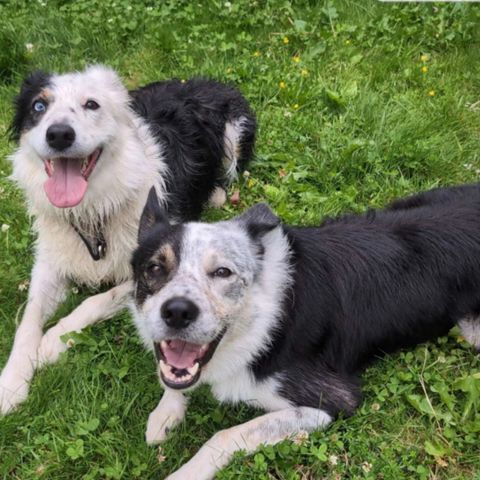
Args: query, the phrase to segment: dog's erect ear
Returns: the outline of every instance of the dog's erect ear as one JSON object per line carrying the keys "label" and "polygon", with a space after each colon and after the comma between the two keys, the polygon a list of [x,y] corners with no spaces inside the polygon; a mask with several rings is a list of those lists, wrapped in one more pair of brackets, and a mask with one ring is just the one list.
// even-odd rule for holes
{"label": "dog's erect ear", "polygon": [[256,239],[261,237],[281,224],[281,220],[275,215],[267,204],[263,203],[259,203],[248,210],[238,217],[237,220],[244,224],[248,232],[253,239]]}
{"label": "dog's erect ear", "polygon": [[160,206],[156,192],[154,187],[151,187],[147,200],[140,219],[138,235],[138,243],[141,243],[153,226],[160,224],[166,227],[170,226],[167,216]]}

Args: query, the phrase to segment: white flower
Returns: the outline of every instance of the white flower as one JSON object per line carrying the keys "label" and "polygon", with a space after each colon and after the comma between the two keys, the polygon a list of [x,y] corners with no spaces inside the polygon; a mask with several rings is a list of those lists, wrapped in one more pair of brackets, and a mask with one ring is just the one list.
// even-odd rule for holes
{"label": "white flower", "polygon": [[5,233],[10,229],[10,225],[6,224],[2,224],[1,228],[1,232],[4,233]]}
{"label": "white flower", "polygon": [[29,284],[29,280],[26,280],[22,282],[18,285],[18,290],[23,292],[24,291],[28,289]]}
{"label": "white flower", "polygon": [[27,52],[31,53],[33,51],[34,47],[35,46],[31,43],[27,43],[26,42],[25,47],[27,51]]}
{"label": "white flower", "polygon": [[372,468],[372,464],[368,462],[363,462],[362,467],[362,468],[365,473],[369,473],[370,472]]}
{"label": "white flower", "polygon": [[328,459],[329,463],[332,465],[337,465],[338,461],[338,457],[335,455],[330,455]]}
{"label": "white flower", "polygon": [[228,9],[231,9],[232,5],[231,2],[228,1],[224,3],[224,7]]}

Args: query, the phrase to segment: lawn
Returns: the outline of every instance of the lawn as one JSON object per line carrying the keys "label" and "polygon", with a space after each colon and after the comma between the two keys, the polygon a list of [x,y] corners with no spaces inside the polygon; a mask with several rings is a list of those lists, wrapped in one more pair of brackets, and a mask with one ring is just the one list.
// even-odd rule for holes
{"label": "lawn", "polygon": [[[7,156],[14,146],[6,136],[12,113],[11,102],[25,73],[37,68],[60,71],[82,68],[86,63],[103,62],[116,68],[130,88],[158,79],[203,75],[238,85],[257,113],[259,125],[256,159],[231,190],[241,189],[241,204],[206,213],[205,219],[228,218],[258,201],[266,200],[287,223],[316,224],[325,216],[383,206],[396,197],[427,188],[477,180],[480,174],[480,4],[399,4],[360,0],[311,2],[236,0],[228,1],[78,0],[14,0],[0,2],[0,366],[5,362],[26,300],[34,241],[20,191],[7,179],[11,169]],[[180,466],[216,431],[240,423],[259,413],[243,406],[220,406],[205,387],[194,392],[186,419],[160,450],[144,444],[145,421],[161,395],[151,355],[143,350],[127,313],[76,336],[76,344],[56,365],[44,369],[35,378],[28,401],[15,413],[0,420],[0,477],[4,479],[159,479]],[[339,420],[325,431],[314,433],[301,444],[286,442],[249,456],[237,455],[233,463],[217,476],[221,479],[337,479],[344,478],[407,479],[480,479],[480,360],[454,329],[448,337],[380,360],[364,374],[364,400],[355,417]],[[90,292],[75,288],[56,318],[66,314]]]}

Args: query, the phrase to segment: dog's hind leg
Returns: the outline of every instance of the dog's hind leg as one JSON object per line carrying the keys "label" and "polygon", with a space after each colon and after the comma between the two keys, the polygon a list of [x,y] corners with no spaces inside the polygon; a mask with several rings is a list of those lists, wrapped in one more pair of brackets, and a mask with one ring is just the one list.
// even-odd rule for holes
{"label": "dog's hind leg", "polygon": [[0,376],[0,413],[5,414],[16,408],[28,396],[29,383],[34,374],[37,358],[37,351],[40,344],[43,332],[43,326],[48,318],[53,314],[58,305],[65,297],[67,282],[64,278],[55,272],[52,266],[39,259],[33,269],[27,304],[20,324],[16,332],[13,347],[8,360]]}
{"label": "dog's hind leg", "polygon": [[234,180],[239,170],[243,169],[250,160],[253,154],[253,149],[255,138],[255,120],[247,116],[241,116],[237,118],[229,121],[225,125],[223,150],[224,148],[223,167],[224,171],[223,176],[223,185],[217,185],[209,198],[209,203],[211,207],[219,208],[225,204],[227,196],[225,188]]}
{"label": "dog's hind leg", "polygon": [[464,318],[458,322],[460,328],[463,336],[468,342],[474,346],[476,350],[480,353],[480,316],[469,316]]}
{"label": "dog's hind leg", "polygon": [[263,415],[243,424],[218,432],[205,444],[191,460],[167,478],[167,480],[202,480],[213,479],[216,472],[225,466],[230,460],[234,452],[241,450],[251,453],[261,445],[271,445],[305,432],[309,432],[326,426],[332,421],[332,417],[323,410],[309,407],[294,407]]}
{"label": "dog's hind leg", "polygon": [[61,340],[61,336],[68,333],[75,332],[79,332],[88,326],[113,316],[122,310],[127,307],[130,296],[133,286],[130,280],[103,293],[95,295],[86,299],[71,313],[62,319],[54,326],[47,331],[43,337],[38,352],[38,361],[40,365],[57,362],[59,356],[62,352],[66,351],[69,346]]}

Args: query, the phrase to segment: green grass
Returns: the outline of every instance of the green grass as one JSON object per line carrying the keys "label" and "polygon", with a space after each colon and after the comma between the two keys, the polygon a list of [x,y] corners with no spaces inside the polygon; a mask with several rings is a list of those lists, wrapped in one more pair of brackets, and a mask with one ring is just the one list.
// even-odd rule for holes
{"label": "green grass", "polygon": [[[365,0],[328,2],[250,1],[176,1],[66,0],[20,1],[0,2],[0,134],[5,133],[12,114],[11,102],[25,73],[36,68],[62,71],[81,68],[87,63],[103,62],[117,68],[129,87],[162,78],[184,78],[199,74],[238,84],[257,112],[259,123],[257,159],[233,188],[241,191],[241,205],[207,213],[207,219],[227,218],[258,201],[265,200],[289,223],[315,224],[325,216],[383,206],[395,197],[426,188],[477,180],[480,172],[480,9],[476,4],[385,4]],[[144,443],[145,421],[161,395],[151,355],[144,352],[126,313],[78,336],[75,348],[64,355],[58,364],[45,369],[35,377],[28,401],[15,413],[0,420],[0,477],[6,479],[104,479],[161,478],[187,460],[215,431],[244,421],[259,413],[245,407],[218,405],[205,387],[195,392],[185,422],[174,431],[163,447],[164,462],[158,460],[159,451]],[[222,479],[402,478],[437,479],[480,478],[480,360],[454,331],[448,338],[379,360],[364,376],[365,400],[354,417],[336,422],[331,428],[311,435],[302,446],[287,441],[278,446],[263,448],[253,456],[237,455],[233,463],[217,476]],[[30,278],[33,240],[21,193],[6,179],[12,169],[5,157],[15,148],[4,136],[0,140],[0,223],[11,227],[0,233],[0,366],[6,361],[27,292],[18,288]],[[72,309],[88,292],[73,293],[56,318]]]}

